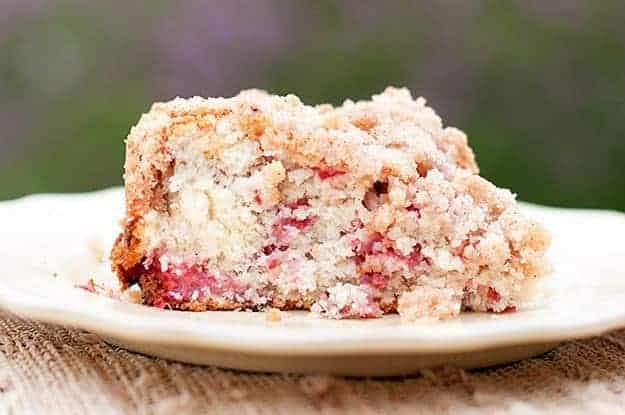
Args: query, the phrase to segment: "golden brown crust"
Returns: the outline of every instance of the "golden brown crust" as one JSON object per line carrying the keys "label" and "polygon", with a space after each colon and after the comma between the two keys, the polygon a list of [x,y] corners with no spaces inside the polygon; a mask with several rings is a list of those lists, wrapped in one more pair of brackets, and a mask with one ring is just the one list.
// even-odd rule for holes
{"label": "golden brown crust", "polygon": [[124,226],[124,230],[118,237],[114,244],[111,254],[111,261],[113,270],[118,276],[123,289],[125,289],[137,281],[138,276],[141,271],[142,263],[145,255],[141,247],[141,228],[139,219],[129,219],[128,223]]}

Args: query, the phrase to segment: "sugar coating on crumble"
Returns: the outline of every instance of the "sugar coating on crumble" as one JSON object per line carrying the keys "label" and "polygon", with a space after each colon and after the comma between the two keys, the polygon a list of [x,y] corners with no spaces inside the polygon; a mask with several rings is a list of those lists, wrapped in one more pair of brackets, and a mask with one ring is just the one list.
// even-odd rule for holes
{"label": "sugar coating on crumble", "polygon": [[126,228],[111,256],[123,284],[140,283],[145,303],[157,306],[195,310],[249,308],[308,309],[331,318],[370,318],[398,310],[407,321],[427,316],[450,319],[464,309],[499,312],[521,307],[526,283],[547,272],[544,254],[550,239],[543,227],[520,214],[513,194],[481,178],[466,136],[458,129],[447,127],[422,98],[413,99],[407,89],[390,88],[366,101],[346,101],[341,107],[304,105],[296,96],[273,96],[258,90],[245,91],[233,98],[206,99],[197,97],[156,104],[130,132],[127,142],[126,181],[127,209]]}

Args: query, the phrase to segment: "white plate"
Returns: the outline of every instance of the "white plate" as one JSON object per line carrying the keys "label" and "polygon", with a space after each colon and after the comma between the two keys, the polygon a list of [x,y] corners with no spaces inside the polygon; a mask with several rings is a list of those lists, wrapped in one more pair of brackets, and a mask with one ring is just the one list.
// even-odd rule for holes
{"label": "white plate", "polygon": [[335,321],[319,319],[305,312],[284,312],[280,323],[267,322],[264,313],[230,312],[189,313],[159,310],[90,293],[74,286],[91,278],[115,288],[116,281],[100,257],[106,254],[119,229],[117,223],[123,213],[123,194],[119,188],[105,191],[78,195],[39,195],[0,204],[0,306],[24,317],[81,328],[97,333],[109,341],[139,352],[192,363],[209,364],[238,369],[265,371],[389,376],[411,373],[426,367],[445,365],[480,367],[512,361],[545,352],[564,340],[594,335],[625,326],[625,215],[616,212],[558,209],[523,204],[525,212],[546,224],[554,236],[550,256],[556,271],[545,282],[546,298],[543,305],[533,310],[501,314],[466,313],[454,321],[401,325],[397,316],[365,321]]}

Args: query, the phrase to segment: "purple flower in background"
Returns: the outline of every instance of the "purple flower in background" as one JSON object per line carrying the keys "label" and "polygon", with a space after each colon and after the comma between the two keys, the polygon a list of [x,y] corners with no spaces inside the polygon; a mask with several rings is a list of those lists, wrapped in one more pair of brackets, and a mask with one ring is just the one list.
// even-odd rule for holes
{"label": "purple flower in background", "polygon": [[215,96],[236,94],[241,88],[262,87],[263,75],[269,70],[271,62],[295,43],[294,26],[292,15],[293,9],[286,5],[279,6],[274,2],[264,0],[251,2],[234,1],[208,5],[196,3],[176,7],[167,18],[165,25],[157,28],[157,50],[159,50],[156,77],[157,87],[166,97],[198,95]]}
{"label": "purple flower in background", "polygon": [[49,1],[45,0],[2,0],[0,7],[0,44],[2,44],[6,39],[7,34],[14,30],[15,26],[20,24],[22,19],[26,16],[31,16],[37,12],[45,8]]}
{"label": "purple flower in background", "polygon": [[548,1],[542,0],[524,0],[517,2],[520,7],[532,12],[532,13],[546,18],[555,19],[564,24],[577,25],[583,24],[586,17],[585,2],[578,0],[552,0]]}

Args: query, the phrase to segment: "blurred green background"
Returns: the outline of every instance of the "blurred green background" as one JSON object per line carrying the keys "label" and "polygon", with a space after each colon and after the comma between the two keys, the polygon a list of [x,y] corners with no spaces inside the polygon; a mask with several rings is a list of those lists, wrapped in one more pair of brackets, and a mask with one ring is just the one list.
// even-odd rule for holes
{"label": "blurred green background", "polygon": [[153,101],[180,96],[231,96],[243,88],[258,87],[277,93],[297,93],[307,103],[340,102],[345,98],[365,98],[389,85],[408,86],[415,95],[424,95],[447,123],[467,131],[484,175],[499,185],[511,188],[524,200],[553,205],[625,209],[625,1],[583,1],[579,0],[390,2],[368,1],[302,1],[120,2],[2,0],[0,10],[0,200],[34,192],[77,192],[121,184],[124,136]]}

